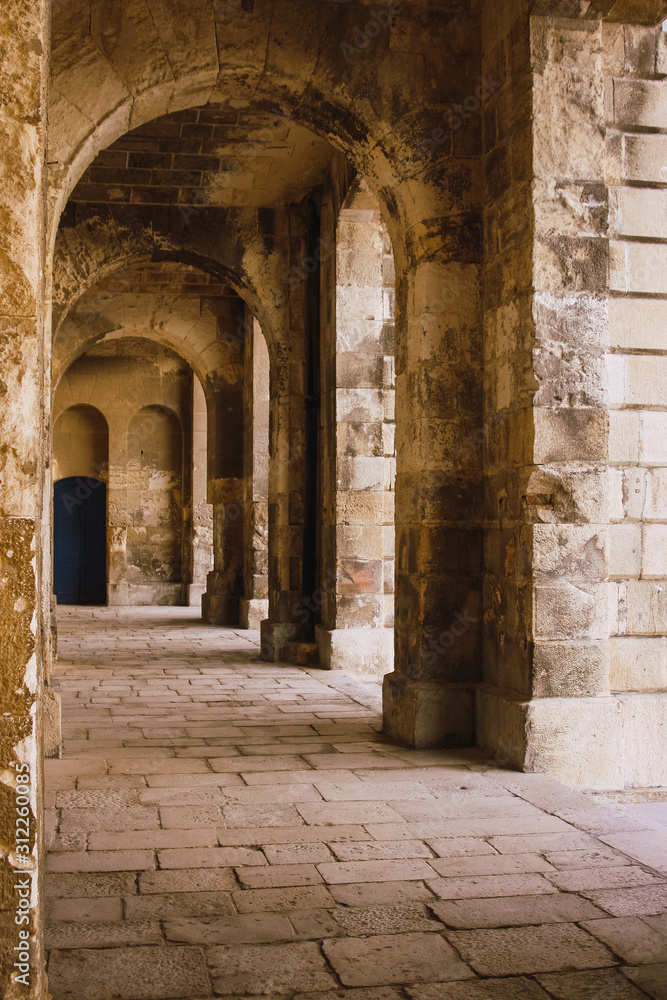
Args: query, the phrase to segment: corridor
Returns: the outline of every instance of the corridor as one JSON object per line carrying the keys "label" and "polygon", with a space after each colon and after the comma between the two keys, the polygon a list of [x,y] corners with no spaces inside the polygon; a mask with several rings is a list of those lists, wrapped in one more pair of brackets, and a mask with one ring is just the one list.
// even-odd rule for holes
{"label": "corridor", "polygon": [[492,760],[480,751],[409,751],[385,741],[380,730],[381,688],[354,681],[342,673],[261,663],[258,632],[210,627],[195,619],[194,609],[173,607],[59,608],[59,678],[63,691],[64,758],[46,761],[48,985],[54,1000],[162,1000],[169,998],[256,997],[367,1000],[616,1000],[667,997],[667,842],[663,805],[632,807],[571,790],[546,776],[505,771],[502,750]]}

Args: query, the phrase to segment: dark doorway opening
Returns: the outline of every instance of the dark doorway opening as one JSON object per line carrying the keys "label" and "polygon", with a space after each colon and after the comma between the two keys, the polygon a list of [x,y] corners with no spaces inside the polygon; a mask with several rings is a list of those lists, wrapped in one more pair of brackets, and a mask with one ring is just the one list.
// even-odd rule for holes
{"label": "dark doorway opening", "polygon": [[84,605],[106,605],[106,531],[107,511],[106,484],[103,480],[80,477],[69,477],[56,482],[54,486],[54,590],[59,604]]}

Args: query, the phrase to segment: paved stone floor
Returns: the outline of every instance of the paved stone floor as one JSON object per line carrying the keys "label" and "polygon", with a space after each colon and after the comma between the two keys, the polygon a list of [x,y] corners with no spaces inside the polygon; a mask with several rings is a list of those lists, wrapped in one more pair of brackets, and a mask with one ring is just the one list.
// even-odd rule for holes
{"label": "paved stone floor", "polygon": [[259,663],[257,633],[204,627],[189,609],[59,609],[60,677],[63,686],[64,759],[47,761],[47,863],[49,984],[54,1000],[164,1000],[168,998],[265,997],[329,1000],[631,1000],[667,998],[667,831],[657,817],[568,789],[543,776],[507,772],[478,752],[410,751],[384,741],[379,731],[379,689],[324,671]]}

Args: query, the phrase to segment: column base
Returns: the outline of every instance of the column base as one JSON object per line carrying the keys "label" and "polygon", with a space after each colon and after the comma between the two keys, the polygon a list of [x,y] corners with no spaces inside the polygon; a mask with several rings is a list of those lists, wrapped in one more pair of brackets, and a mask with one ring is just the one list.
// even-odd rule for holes
{"label": "column base", "polygon": [[390,628],[369,628],[327,629],[319,625],[314,628],[319,652],[319,661],[322,669],[341,670],[349,675],[363,680],[378,681],[393,670],[394,648],[394,631]]}
{"label": "column base", "polygon": [[409,747],[423,749],[474,745],[474,685],[447,685],[429,681],[412,680],[394,672],[385,676],[383,684],[383,731],[391,738]]}
{"label": "column base", "polygon": [[219,626],[238,627],[239,623],[239,598],[205,593],[202,597],[202,619],[205,623]]}
{"label": "column base", "polygon": [[291,651],[289,647],[295,644],[308,642],[308,638],[305,634],[304,626],[300,623],[286,622],[273,622],[267,619],[262,621],[260,625],[261,637],[261,646],[260,659],[270,662],[274,662],[279,660],[288,661]]}
{"label": "column base", "polygon": [[623,719],[620,702],[614,697],[547,698],[525,700],[507,691],[486,685],[479,685],[476,696],[477,742],[479,746],[488,749],[499,766],[512,765],[527,772],[543,772],[570,786],[601,790],[618,790],[624,787],[624,762]]}
{"label": "column base", "polygon": [[261,622],[268,618],[269,610],[269,603],[268,599],[249,599],[241,598],[239,602],[239,624],[241,628],[252,630],[260,630]]}

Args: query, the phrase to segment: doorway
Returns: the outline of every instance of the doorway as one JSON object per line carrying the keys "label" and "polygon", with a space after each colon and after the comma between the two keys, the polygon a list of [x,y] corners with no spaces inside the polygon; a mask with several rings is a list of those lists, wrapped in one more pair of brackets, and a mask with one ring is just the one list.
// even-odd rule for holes
{"label": "doorway", "polygon": [[107,509],[106,484],[103,480],[77,477],[69,477],[54,483],[54,590],[59,604],[76,605],[106,605],[106,515]]}

